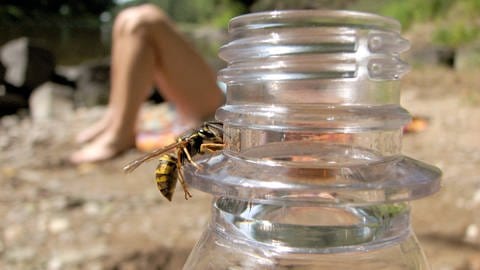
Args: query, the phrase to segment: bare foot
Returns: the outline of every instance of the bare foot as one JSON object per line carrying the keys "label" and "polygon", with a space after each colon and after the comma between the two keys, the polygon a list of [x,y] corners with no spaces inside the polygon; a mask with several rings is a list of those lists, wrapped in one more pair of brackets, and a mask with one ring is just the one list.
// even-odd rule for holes
{"label": "bare foot", "polygon": [[69,159],[72,163],[76,164],[85,163],[90,163],[104,161],[115,157],[126,150],[127,150],[135,146],[135,136],[130,136],[123,138],[118,137],[111,135],[108,131],[100,134],[91,142],[72,154]]}
{"label": "bare foot", "polygon": [[106,130],[109,125],[111,120],[110,117],[111,114],[107,111],[100,120],[95,123],[94,125],[90,126],[86,129],[79,133],[75,138],[75,142],[78,144],[83,144],[92,140],[93,140],[102,133]]}

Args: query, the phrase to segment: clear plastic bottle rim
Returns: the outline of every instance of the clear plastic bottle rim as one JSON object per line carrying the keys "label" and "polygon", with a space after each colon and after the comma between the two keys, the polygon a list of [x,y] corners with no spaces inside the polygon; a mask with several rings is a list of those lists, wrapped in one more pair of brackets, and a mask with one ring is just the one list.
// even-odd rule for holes
{"label": "clear plastic bottle rim", "polygon": [[233,32],[243,30],[248,30],[260,28],[277,27],[285,25],[293,25],[298,22],[307,23],[311,25],[343,25],[354,26],[362,28],[367,28],[380,29],[388,31],[400,32],[401,28],[401,24],[395,19],[375,14],[363,12],[342,10],[335,10],[318,9],[314,10],[287,10],[260,12],[243,15],[233,18],[230,22],[228,31]]}

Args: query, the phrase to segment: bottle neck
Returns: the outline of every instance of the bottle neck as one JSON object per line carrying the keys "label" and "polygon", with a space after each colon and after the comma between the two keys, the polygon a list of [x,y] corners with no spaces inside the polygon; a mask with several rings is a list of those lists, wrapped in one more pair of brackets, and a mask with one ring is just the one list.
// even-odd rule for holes
{"label": "bottle neck", "polygon": [[227,103],[217,111],[216,118],[224,123],[226,148],[231,154],[247,158],[246,151],[269,143],[295,141],[308,141],[321,144],[340,144],[368,151],[386,158],[401,153],[401,129],[410,119],[408,112],[400,107],[399,80],[408,70],[408,65],[397,57],[409,47],[409,42],[401,37],[399,22],[372,14],[340,11],[306,10],[260,13],[238,17],[231,22],[229,29],[231,40],[221,48],[220,55],[229,65],[219,72],[219,78],[227,87]]}
{"label": "bottle neck", "polygon": [[390,203],[415,199],[428,195],[438,190],[440,171],[430,166],[403,156],[401,152],[402,127],[411,119],[409,113],[400,106],[398,82],[409,66],[399,59],[399,54],[408,48],[408,42],[400,36],[400,26],[396,21],[376,15],[356,12],[313,10],[258,13],[242,16],[233,19],[229,28],[231,40],[221,48],[220,55],[229,65],[219,73],[219,79],[225,83],[227,90],[226,104],[217,111],[216,118],[223,123],[224,151],[197,161],[202,170],[191,167],[184,173],[191,186],[216,195],[255,201],[270,200],[300,202],[331,202],[316,195],[320,192],[328,192],[337,205],[360,205],[368,203]]}
{"label": "bottle neck", "polygon": [[308,204],[277,204],[255,203],[227,198],[217,198],[213,206],[213,219],[210,226],[214,226],[216,232],[232,241],[258,247],[264,249],[272,249],[279,252],[298,253],[334,253],[376,249],[403,241],[410,234],[409,219],[410,209],[408,203],[382,204],[371,206],[344,207]]}

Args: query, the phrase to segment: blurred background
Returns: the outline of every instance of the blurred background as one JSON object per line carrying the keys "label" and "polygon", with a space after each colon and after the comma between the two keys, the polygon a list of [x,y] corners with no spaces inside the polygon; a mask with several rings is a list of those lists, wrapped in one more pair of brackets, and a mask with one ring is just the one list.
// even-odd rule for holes
{"label": "blurred background", "polygon": [[[366,11],[393,17],[401,22],[404,36],[412,42],[411,49],[402,56],[413,68],[402,80],[402,104],[418,121],[405,130],[403,154],[440,167],[444,173],[442,190],[434,196],[413,202],[413,227],[434,270],[480,270],[480,78],[480,0],[418,0],[388,1],[362,0],[244,0],[168,0],[146,1],[108,0],[63,1],[59,0],[2,0],[0,5],[0,72],[3,82],[0,86],[0,269],[179,269],[208,221],[210,196],[195,190],[191,201],[184,201],[179,191],[171,204],[159,196],[153,182],[154,164],[146,164],[132,175],[124,176],[121,166],[140,154],[133,150],[113,160],[97,164],[69,165],[64,160],[75,148],[72,142],[75,134],[97,120],[104,112],[108,96],[110,39],[112,23],[119,11],[126,7],[148,2],[157,4],[168,13],[198,50],[217,71],[225,65],[217,56],[218,49],[226,40],[228,22],[232,17],[250,12],[280,9],[322,8]],[[142,112],[145,118],[163,119],[175,117],[169,107],[153,94],[148,105]]]}

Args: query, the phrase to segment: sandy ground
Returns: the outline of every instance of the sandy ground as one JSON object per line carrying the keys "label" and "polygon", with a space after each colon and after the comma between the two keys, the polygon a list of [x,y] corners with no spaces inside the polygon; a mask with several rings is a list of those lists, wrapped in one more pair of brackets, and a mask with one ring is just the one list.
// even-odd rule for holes
{"label": "sandy ground", "polygon": [[[133,150],[109,162],[71,166],[62,161],[76,147],[72,142],[73,135],[99,117],[104,109],[98,109],[82,110],[48,122],[34,123],[28,118],[6,117],[1,120],[0,133],[0,269],[180,269],[208,220],[211,196],[197,191],[193,192],[194,198],[190,201],[183,200],[181,191],[176,193],[173,203],[169,203],[159,196],[152,179],[153,162],[143,166],[130,175],[124,175],[121,169],[123,164],[140,154]],[[403,81],[402,105],[413,114],[427,117],[431,120],[426,131],[404,136],[404,154],[440,167],[444,174],[442,190],[435,195],[413,203],[413,227],[434,270],[454,270],[480,269],[480,82],[477,77],[478,72],[456,73],[450,70],[424,68],[412,71]]]}

